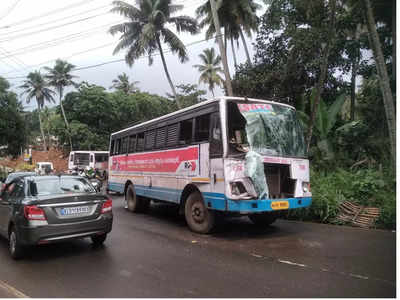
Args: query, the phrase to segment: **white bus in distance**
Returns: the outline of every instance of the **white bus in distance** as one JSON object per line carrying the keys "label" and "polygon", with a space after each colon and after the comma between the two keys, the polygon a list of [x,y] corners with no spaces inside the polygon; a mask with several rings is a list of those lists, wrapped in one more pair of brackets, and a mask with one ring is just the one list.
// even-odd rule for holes
{"label": "white bus in distance", "polygon": [[70,174],[76,170],[83,170],[88,167],[95,170],[97,169],[99,173],[104,178],[106,178],[108,174],[108,167],[109,151],[71,151],[69,155],[68,166],[68,170]]}
{"label": "white bus in distance", "polygon": [[274,222],[282,210],[296,209],[311,206],[309,167],[303,133],[294,108],[288,105],[270,101],[233,97],[222,97],[198,104],[161,117],[112,133],[110,139],[109,178],[107,190],[122,193],[125,197],[125,207],[132,212],[140,212],[147,209],[151,200],[172,202],[180,205],[180,212],[184,214],[188,225],[192,231],[200,233],[209,233],[215,224],[215,219],[223,214],[242,216],[247,215],[253,223],[265,226]]}

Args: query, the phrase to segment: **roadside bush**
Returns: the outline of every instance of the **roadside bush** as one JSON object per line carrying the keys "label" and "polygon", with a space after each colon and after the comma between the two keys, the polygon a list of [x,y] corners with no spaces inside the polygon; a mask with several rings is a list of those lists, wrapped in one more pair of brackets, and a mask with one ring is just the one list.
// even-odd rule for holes
{"label": "roadside bush", "polygon": [[324,223],[337,223],[336,219],[339,209],[339,205],[344,201],[349,201],[355,204],[372,207],[378,207],[381,211],[380,216],[376,223],[377,227],[389,229],[395,228],[396,218],[395,175],[389,171],[381,171],[373,169],[362,169],[355,171],[349,171],[341,169],[328,171],[319,171],[311,170],[312,205],[308,208],[288,212],[288,218],[292,219],[316,221]]}
{"label": "roadside bush", "polygon": [[35,167],[35,165],[32,165],[24,163],[21,163],[17,165],[16,168],[17,171],[34,171]]}

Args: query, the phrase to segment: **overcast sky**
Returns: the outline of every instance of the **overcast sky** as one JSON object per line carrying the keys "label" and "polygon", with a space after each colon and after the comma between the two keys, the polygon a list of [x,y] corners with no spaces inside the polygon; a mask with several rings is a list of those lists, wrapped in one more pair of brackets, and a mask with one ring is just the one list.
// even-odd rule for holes
{"label": "overcast sky", "polygon": [[[53,67],[56,58],[62,58],[73,64],[78,68],[100,64],[124,58],[124,52],[114,55],[112,53],[118,40],[118,34],[114,37],[107,32],[110,26],[122,22],[123,18],[116,14],[109,13],[112,0],[70,0],[66,1],[44,0],[1,0],[0,15],[0,76],[7,78],[12,85],[12,89],[19,93],[18,87],[30,71],[39,69],[45,66]],[[153,65],[149,67],[147,58],[140,59],[130,68],[123,62],[112,63],[74,72],[78,77],[78,81],[86,81],[109,88],[113,79],[119,74],[126,72],[132,81],[139,81],[139,88],[143,91],[164,95],[171,92],[159,56],[155,56]],[[174,84],[197,84],[199,75],[192,65],[200,63],[198,56],[205,48],[215,47],[219,54],[218,46],[213,40],[200,42],[206,38],[204,32],[193,36],[189,34],[178,35],[187,47],[189,61],[182,65],[176,56],[166,52],[167,64]],[[207,0],[175,0],[174,2],[186,6],[179,14],[195,17],[195,9]],[[241,44],[236,54],[239,62],[245,62],[246,58]],[[233,73],[233,59],[228,45],[228,57],[231,73]],[[250,38],[248,44],[251,55],[254,53]],[[35,108],[35,104],[31,102],[26,108],[31,109]],[[215,96],[222,95],[222,90],[217,90]],[[204,85],[200,85],[204,89],[208,88]],[[132,0],[126,1],[135,4]],[[264,9],[257,13],[262,14]]]}

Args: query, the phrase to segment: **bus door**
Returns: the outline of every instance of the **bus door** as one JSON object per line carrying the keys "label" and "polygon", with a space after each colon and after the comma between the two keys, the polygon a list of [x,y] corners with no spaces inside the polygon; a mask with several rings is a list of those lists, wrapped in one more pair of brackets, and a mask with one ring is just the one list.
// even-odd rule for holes
{"label": "bus door", "polygon": [[72,152],[70,152],[68,165],[68,169],[71,170],[75,167],[74,164],[74,153]]}
{"label": "bus door", "polygon": [[89,162],[89,167],[94,169],[95,165],[95,160],[94,153],[90,153]]}
{"label": "bus door", "polygon": [[211,125],[210,146],[209,150],[210,162],[210,168],[211,190],[212,193],[219,193],[224,194],[224,175],[223,152],[223,147],[222,136],[221,123],[220,119],[219,112],[214,112],[216,113],[211,114]]}

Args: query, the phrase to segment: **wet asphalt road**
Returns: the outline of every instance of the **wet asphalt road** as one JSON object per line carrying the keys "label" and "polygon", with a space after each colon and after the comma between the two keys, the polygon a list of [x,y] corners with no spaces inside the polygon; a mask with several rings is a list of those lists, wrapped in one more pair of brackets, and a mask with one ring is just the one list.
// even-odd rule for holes
{"label": "wet asphalt road", "polygon": [[89,239],[42,246],[31,249],[26,259],[16,262],[9,258],[6,241],[0,238],[0,298],[17,296],[44,297],[200,297],[396,297],[396,234],[389,231],[367,230],[344,227],[279,220],[267,229],[258,229],[245,218],[225,220],[213,235],[199,235],[188,231],[183,216],[178,216],[174,206],[153,204],[148,214],[133,214],[123,209],[121,197],[113,196],[114,202],[114,227],[103,248],[93,249]]}

